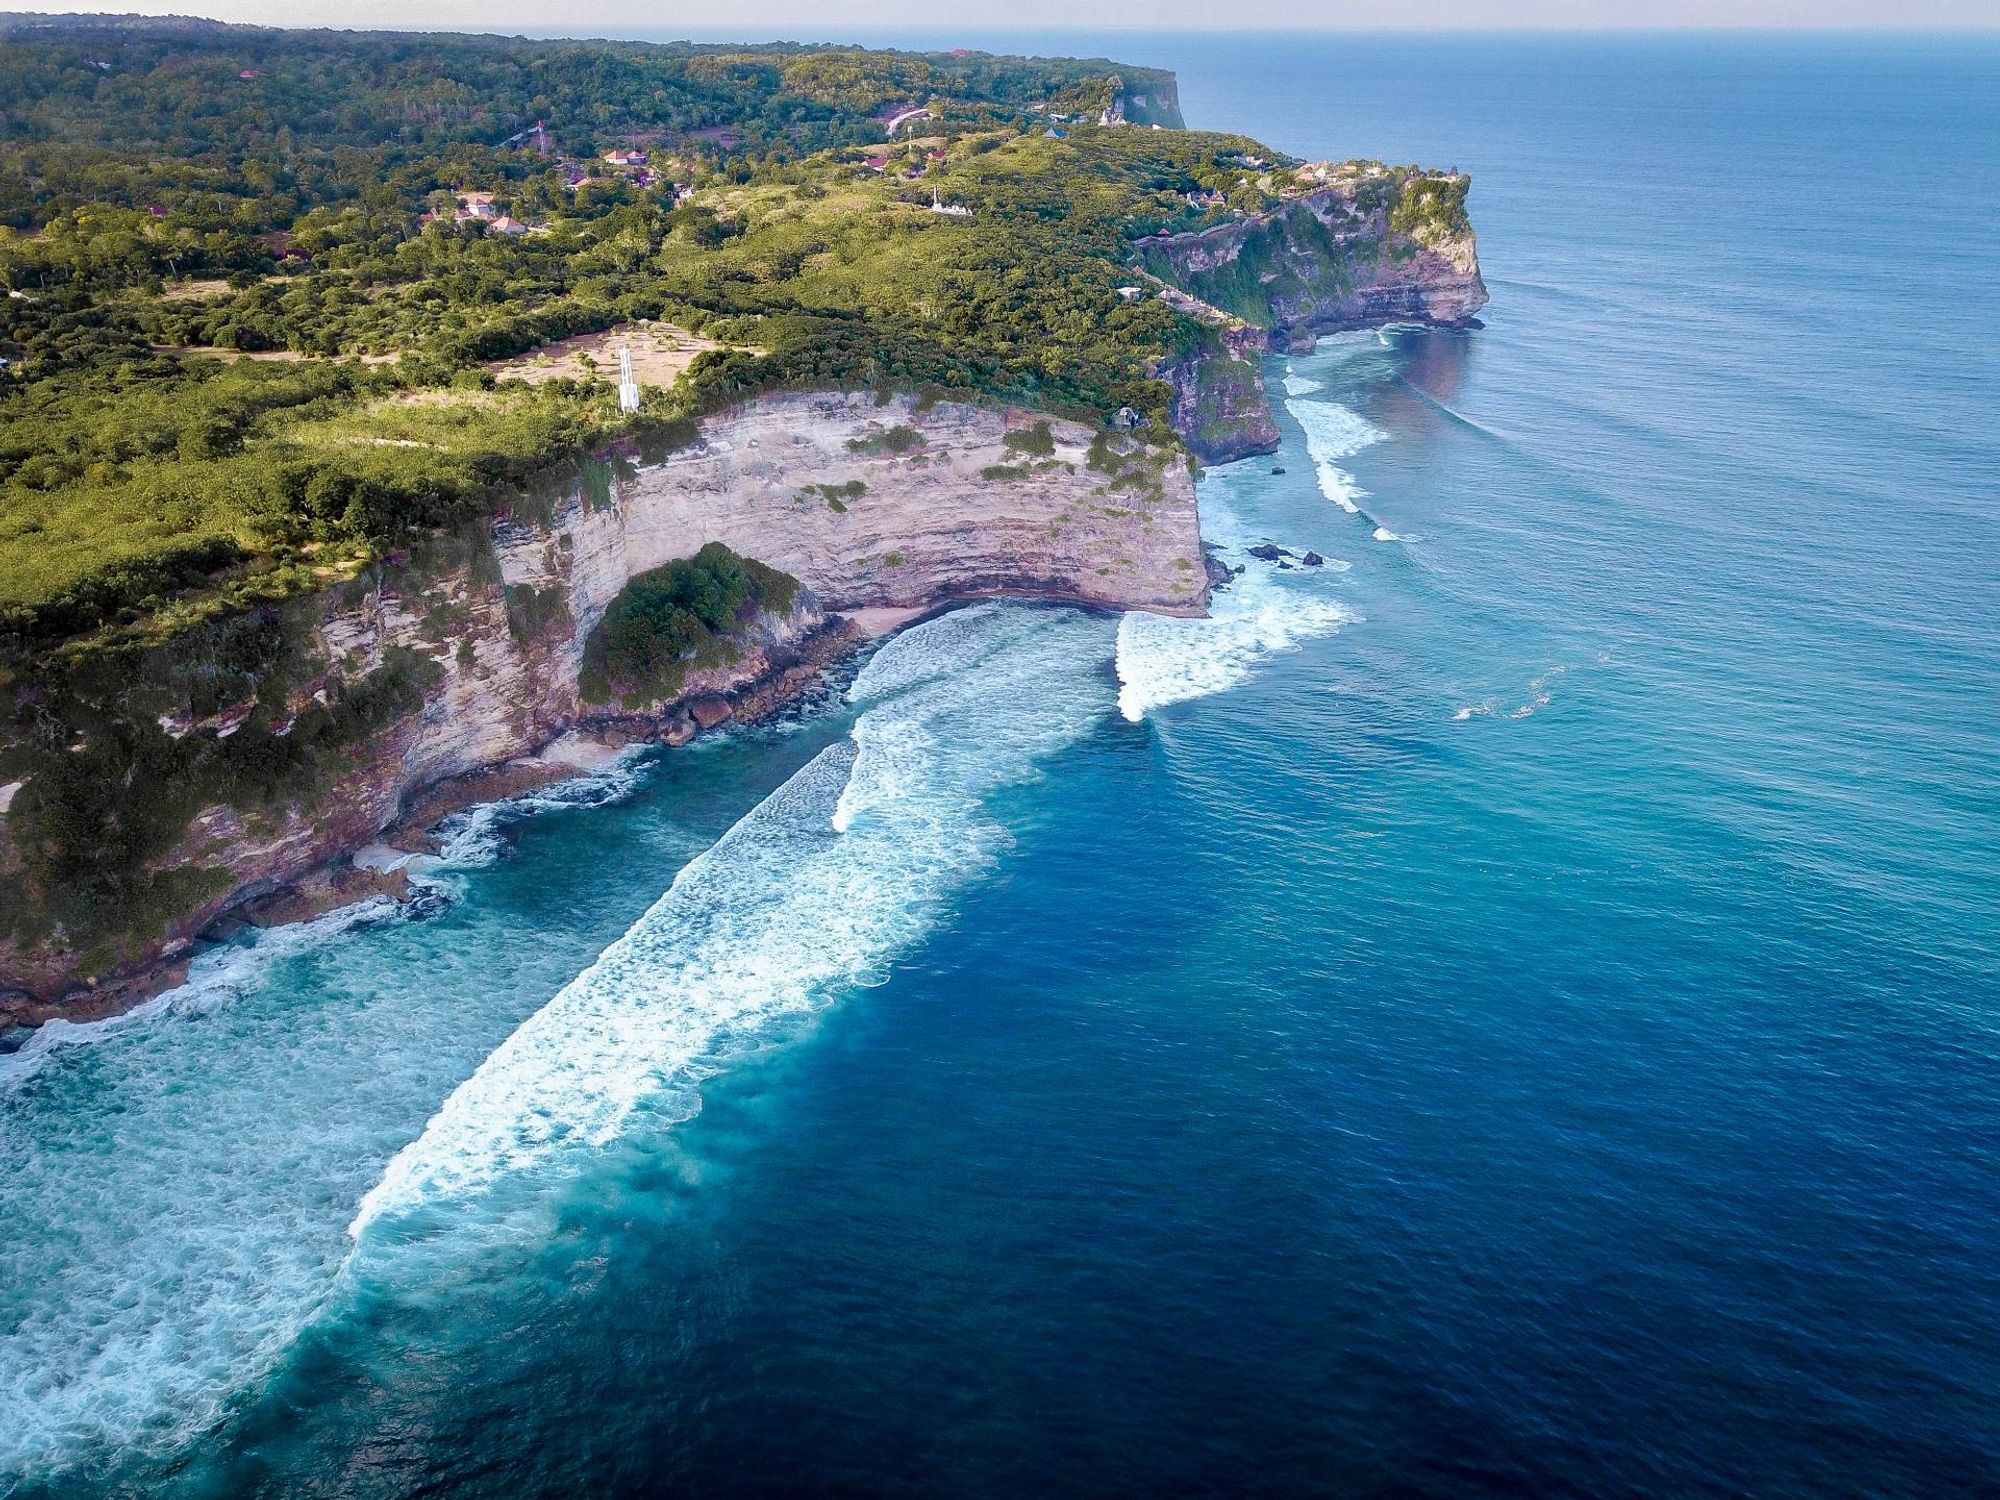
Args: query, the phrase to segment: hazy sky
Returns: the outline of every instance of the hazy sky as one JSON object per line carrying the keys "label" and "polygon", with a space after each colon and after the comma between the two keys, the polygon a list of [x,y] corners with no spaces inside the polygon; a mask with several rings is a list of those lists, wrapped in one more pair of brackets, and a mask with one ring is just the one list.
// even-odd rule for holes
{"label": "hazy sky", "polygon": [[284,25],[371,28],[441,28],[585,36],[720,33],[743,37],[831,38],[889,27],[910,26],[934,34],[960,24],[968,29],[1085,27],[1166,30],[1270,28],[1277,29],[1555,27],[2000,27],[2000,0],[1220,0],[915,0],[540,0],[153,0],[0,0],[0,9],[201,14],[225,20]]}

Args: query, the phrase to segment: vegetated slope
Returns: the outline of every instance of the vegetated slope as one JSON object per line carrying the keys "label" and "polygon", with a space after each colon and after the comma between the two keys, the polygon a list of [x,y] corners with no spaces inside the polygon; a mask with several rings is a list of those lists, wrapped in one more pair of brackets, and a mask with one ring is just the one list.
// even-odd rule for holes
{"label": "vegetated slope", "polygon": [[[1100,64],[802,49],[717,49],[278,32],[137,21],[15,27],[3,53],[9,134],[0,157],[0,272],[12,295],[0,308],[0,633],[16,652],[102,628],[174,626],[191,592],[227,606],[316,586],[422,530],[476,513],[490,490],[625,427],[608,383],[568,380],[491,394],[482,363],[635,318],[669,317],[736,347],[701,359],[677,392],[649,395],[645,419],[665,423],[766,388],[838,384],[933,385],[984,392],[1101,420],[1129,405],[1165,432],[1166,400],[1147,370],[1191,330],[1167,309],[1117,300],[1128,236],[1201,219],[1186,193],[1241,188],[1221,160],[1244,144],[1227,138],[1091,124],[1141,77],[1157,99],[1172,82]],[[644,170],[615,167],[564,142],[609,148],[637,137],[653,154]],[[930,113],[888,147],[873,111],[919,100]],[[542,232],[506,234],[458,207],[463,192],[491,194],[490,211]],[[480,140],[547,118],[550,139]],[[930,213],[932,192],[971,208],[970,218]],[[823,145],[855,135],[874,148]]]}

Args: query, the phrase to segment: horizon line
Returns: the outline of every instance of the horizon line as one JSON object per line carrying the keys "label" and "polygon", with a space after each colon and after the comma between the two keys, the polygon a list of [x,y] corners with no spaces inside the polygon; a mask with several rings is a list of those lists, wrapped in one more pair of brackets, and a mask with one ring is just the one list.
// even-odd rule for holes
{"label": "horizon line", "polygon": [[[968,35],[1179,35],[1340,36],[1345,35],[1579,37],[1616,36],[1875,36],[2000,38],[2000,18],[1990,23],[1911,24],[1871,22],[1700,24],[1532,24],[1419,26],[1359,23],[1325,26],[1245,24],[1228,26],[1180,25],[1161,26],[1110,21],[1088,26],[1058,22],[1042,24],[1015,22],[977,23],[960,28],[920,22],[861,23],[841,28],[857,34],[929,33],[962,28]],[[649,26],[635,21],[632,32],[588,34],[564,31],[480,28],[476,23],[413,21],[397,25],[345,25],[322,22],[228,20],[191,11],[45,11],[0,7],[0,19],[43,19],[51,21],[198,21],[218,26],[287,31],[321,31],[362,34],[445,34],[538,40],[615,41],[695,40],[705,35],[722,35],[747,44],[760,40],[747,29],[758,25]],[[803,33],[797,36],[765,35],[764,42],[821,40]]]}

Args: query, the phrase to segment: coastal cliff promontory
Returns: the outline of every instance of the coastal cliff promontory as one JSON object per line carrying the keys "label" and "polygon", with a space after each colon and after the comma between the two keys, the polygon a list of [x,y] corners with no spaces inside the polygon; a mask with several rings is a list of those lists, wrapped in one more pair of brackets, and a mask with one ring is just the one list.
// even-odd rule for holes
{"label": "coastal cliff promontory", "polygon": [[0,1020],[105,1010],[125,979],[150,984],[221,916],[311,907],[286,896],[303,879],[338,899],[368,886],[347,855],[393,826],[431,822],[469,776],[490,796],[569,767],[576,731],[669,741],[768,705],[848,646],[855,611],[877,624],[955,600],[1008,594],[1113,609],[1198,613],[1207,587],[1193,492],[1195,467],[1275,446],[1262,360],[1331,329],[1396,320],[1462,325],[1484,300],[1461,174],[1292,161],[1241,135],[1183,129],[1172,75],[1095,59],[286,31],[138,17],[0,17],[25,104],[0,152],[0,626]]}
{"label": "coastal cliff promontory", "polygon": [[[684,446],[654,460],[623,451],[587,463],[570,484],[529,497],[419,559],[373,570],[342,586],[191,630],[126,660],[88,699],[97,733],[116,739],[119,761],[151,769],[111,793],[84,783],[95,757],[32,761],[39,774],[5,787],[9,837],[0,840],[0,874],[41,927],[0,945],[0,1020],[86,1014],[113,1000],[105,983],[149,968],[227,911],[243,908],[378,837],[440,782],[513,763],[513,785],[566,773],[561,756],[524,763],[570,729],[599,723],[676,740],[732,715],[732,698],[792,669],[807,670],[846,639],[835,611],[930,608],[954,600],[1009,593],[1104,607],[1199,613],[1206,595],[1192,476],[1179,452],[1056,418],[956,401],[827,392],[766,395],[705,419]],[[638,704],[589,697],[584,664],[591,635],[630,580],[719,542],[797,582],[797,593],[745,617],[663,697]],[[119,910],[76,905],[68,824],[95,806],[127,867],[111,891]]]}
{"label": "coastal cliff promontory", "polygon": [[1469,323],[1489,299],[1479,269],[1475,236],[1465,206],[1468,176],[1367,163],[1316,163],[1297,170],[1300,193],[1274,208],[1192,232],[1160,234],[1141,242],[1137,263],[1179,308],[1206,330],[1190,350],[1160,364],[1159,371],[1175,388],[1174,424],[1192,450],[1210,463],[1275,449],[1278,437],[1266,408],[1260,356],[1309,346],[1318,334],[1400,321],[1453,328]]}

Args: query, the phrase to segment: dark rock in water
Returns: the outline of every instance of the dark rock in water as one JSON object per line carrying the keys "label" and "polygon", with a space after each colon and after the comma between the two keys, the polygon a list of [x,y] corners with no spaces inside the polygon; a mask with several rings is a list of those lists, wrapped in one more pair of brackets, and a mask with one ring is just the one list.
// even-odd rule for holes
{"label": "dark rock in water", "polygon": [[1323,566],[1324,560],[1322,556],[1314,551],[1307,551],[1301,560],[1305,567],[1316,567]]}
{"label": "dark rock in water", "polygon": [[665,744],[671,747],[678,747],[691,741],[699,730],[691,714],[680,713],[666,721],[661,728],[659,738]]}
{"label": "dark rock in water", "polygon": [[1275,476],[1280,476],[1286,474],[1286,469],[1282,466],[1273,466],[1269,473]]}
{"label": "dark rock in water", "polygon": [[1276,567],[1280,570],[1291,570],[1292,566],[1289,562],[1283,561],[1278,561]]}
{"label": "dark rock in water", "polygon": [[1231,571],[1233,576],[1240,577],[1246,572],[1246,568],[1239,564],[1234,567]]}
{"label": "dark rock in water", "polygon": [[1249,555],[1258,559],[1273,562],[1293,556],[1289,551],[1273,544],[1267,543],[1248,549]]}
{"label": "dark rock in water", "polygon": [[1229,583],[1235,575],[1228,564],[1221,560],[1210,547],[1205,544],[1203,548],[1203,562],[1207,581],[1211,587],[1221,587]]}

